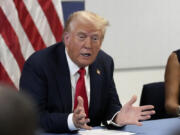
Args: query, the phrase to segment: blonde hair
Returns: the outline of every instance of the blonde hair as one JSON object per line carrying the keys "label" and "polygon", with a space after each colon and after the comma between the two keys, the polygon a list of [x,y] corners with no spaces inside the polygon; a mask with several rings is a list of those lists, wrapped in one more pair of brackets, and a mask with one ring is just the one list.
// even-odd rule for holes
{"label": "blonde hair", "polygon": [[102,35],[102,39],[103,39],[105,34],[106,28],[109,24],[107,20],[106,20],[102,17],[92,12],[88,11],[77,11],[70,15],[65,25],[63,33],[63,37],[64,37],[64,33],[69,32],[72,30],[73,30],[74,27],[73,22],[78,21],[79,21],[85,24],[89,23],[93,25],[96,29],[101,31]]}

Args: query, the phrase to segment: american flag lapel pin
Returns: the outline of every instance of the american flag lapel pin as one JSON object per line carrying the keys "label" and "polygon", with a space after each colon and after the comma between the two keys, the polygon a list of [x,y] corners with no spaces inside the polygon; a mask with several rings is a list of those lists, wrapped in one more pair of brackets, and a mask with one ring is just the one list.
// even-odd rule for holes
{"label": "american flag lapel pin", "polygon": [[99,76],[101,73],[101,72],[98,68],[96,71]]}

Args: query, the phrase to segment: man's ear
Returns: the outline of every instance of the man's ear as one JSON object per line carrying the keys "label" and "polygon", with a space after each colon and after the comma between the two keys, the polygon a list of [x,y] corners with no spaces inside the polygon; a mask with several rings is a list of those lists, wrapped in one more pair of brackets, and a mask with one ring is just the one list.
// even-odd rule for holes
{"label": "man's ear", "polygon": [[65,45],[69,45],[70,37],[70,33],[66,32],[64,34],[64,41]]}

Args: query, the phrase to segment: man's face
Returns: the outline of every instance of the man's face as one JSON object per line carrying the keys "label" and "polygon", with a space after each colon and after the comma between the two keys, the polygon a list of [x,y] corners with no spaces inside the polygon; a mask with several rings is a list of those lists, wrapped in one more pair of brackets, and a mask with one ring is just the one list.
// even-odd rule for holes
{"label": "man's face", "polygon": [[96,29],[95,29],[93,25],[89,24],[75,23],[74,26],[73,30],[72,30],[64,35],[64,40],[67,50],[69,56],[72,60],[75,63],[80,67],[84,67],[90,65],[95,60],[98,53],[101,47],[102,37],[102,33]]}

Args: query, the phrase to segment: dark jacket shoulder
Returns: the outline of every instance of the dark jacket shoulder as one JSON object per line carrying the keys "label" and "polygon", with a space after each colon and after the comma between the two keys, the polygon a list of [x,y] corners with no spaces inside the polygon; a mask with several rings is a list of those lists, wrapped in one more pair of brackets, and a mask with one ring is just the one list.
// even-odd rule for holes
{"label": "dark jacket shoulder", "polygon": [[[36,63],[37,64],[40,62],[48,62],[48,60],[52,60],[53,57],[57,57],[56,54],[61,53],[63,53],[65,49],[64,43],[62,42],[58,43],[57,43],[46,48],[35,52],[27,59],[27,62],[30,62],[31,61]],[[59,51],[61,52],[58,52]]]}

